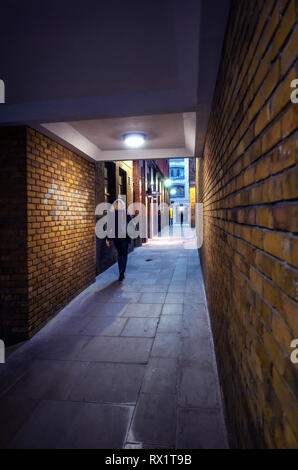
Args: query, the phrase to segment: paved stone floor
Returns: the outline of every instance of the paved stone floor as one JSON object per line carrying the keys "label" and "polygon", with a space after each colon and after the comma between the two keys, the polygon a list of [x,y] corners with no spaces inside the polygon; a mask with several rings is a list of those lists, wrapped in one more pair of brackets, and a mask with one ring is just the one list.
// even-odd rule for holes
{"label": "paved stone floor", "polygon": [[170,238],[157,238],[137,249],[129,257],[126,278],[122,284],[117,281],[117,267],[114,266],[98,277],[96,282],[75,299],[32,339],[15,350],[9,357],[5,365],[0,365],[0,448],[137,448],[166,449],[227,448],[227,441],[219,390],[218,378],[201,271],[196,249],[188,242],[175,236]]}

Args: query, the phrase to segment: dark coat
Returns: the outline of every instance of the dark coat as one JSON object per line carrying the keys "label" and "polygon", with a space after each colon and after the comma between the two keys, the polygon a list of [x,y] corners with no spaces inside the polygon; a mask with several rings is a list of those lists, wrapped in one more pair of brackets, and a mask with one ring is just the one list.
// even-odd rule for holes
{"label": "dark coat", "polygon": [[[126,212],[125,216],[126,214],[125,220],[122,215],[118,215],[119,210],[115,210],[113,213],[112,210],[109,214],[110,220],[109,218],[108,229],[107,237],[109,240],[118,239],[122,240],[125,238],[130,242],[131,240],[127,232],[127,228],[129,223],[132,219],[132,217]],[[115,228],[115,232],[113,235],[113,222],[112,218],[114,218]],[[126,236],[127,237],[123,237],[123,233],[125,229],[125,232]],[[121,230],[121,225],[122,223],[123,230]],[[125,227],[124,229],[124,225],[125,223]]]}

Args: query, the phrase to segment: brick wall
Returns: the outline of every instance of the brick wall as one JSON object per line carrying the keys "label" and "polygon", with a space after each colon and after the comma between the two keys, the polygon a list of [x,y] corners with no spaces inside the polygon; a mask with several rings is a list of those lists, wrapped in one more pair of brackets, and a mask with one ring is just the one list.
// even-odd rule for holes
{"label": "brick wall", "polygon": [[168,178],[169,176],[169,160],[167,159],[156,159],[155,162],[159,168],[164,178]]}
{"label": "brick wall", "polygon": [[94,220],[95,201],[94,178],[94,165],[48,138],[29,128],[20,127],[0,129],[1,203],[0,219],[1,223],[1,236],[5,239],[1,249],[0,271],[1,275],[1,337],[8,341],[15,341],[28,338],[50,318],[95,279],[95,243]]}
{"label": "brick wall", "polygon": [[298,381],[297,366],[290,361],[290,341],[298,336],[297,289],[297,266],[298,262],[297,217],[298,176],[297,171],[297,130],[298,107],[290,102],[291,81],[297,77],[297,2],[282,0],[233,0],[212,108],[203,157],[199,162],[200,201],[204,203],[204,243],[200,251],[216,349],[220,376],[232,446],[283,448],[298,447],[298,416],[297,403]]}
{"label": "brick wall", "polygon": [[94,223],[95,201],[94,176],[94,164],[86,160],[48,138],[33,130],[27,129],[27,171],[28,257],[29,317],[29,332],[33,331],[65,305],[80,292],[95,280],[95,240]]}
{"label": "brick wall", "polygon": [[0,256],[0,338],[5,340],[7,344],[22,339],[25,332],[28,328],[28,317],[27,313],[28,305],[27,267],[26,246],[27,233],[26,220],[27,215],[26,198],[26,128],[0,128]]}

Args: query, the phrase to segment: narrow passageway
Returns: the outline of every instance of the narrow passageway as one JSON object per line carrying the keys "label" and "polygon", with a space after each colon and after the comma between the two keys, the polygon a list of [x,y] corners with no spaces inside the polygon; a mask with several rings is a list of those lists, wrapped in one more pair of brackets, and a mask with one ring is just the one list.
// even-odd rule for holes
{"label": "narrow passageway", "polygon": [[32,339],[17,349],[9,358],[1,373],[0,415],[2,447],[25,448],[226,448],[227,444],[214,352],[201,271],[197,251],[189,246],[189,241],[178,237],[180,227],[175,227],[172,238],[156,238],[130,253],[125,281],[117,282],[117,266],[113,266],[97,278],[96,282],[75,299]]}

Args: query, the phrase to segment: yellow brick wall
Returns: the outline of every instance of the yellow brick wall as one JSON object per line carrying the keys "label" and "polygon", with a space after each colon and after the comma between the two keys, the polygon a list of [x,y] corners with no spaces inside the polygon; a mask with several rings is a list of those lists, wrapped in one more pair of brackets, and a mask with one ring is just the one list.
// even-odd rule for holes
{"label": "yellow brick wall", "polygon": [[94,165],[86,160],[32,129],[27,128],[27,248],[28,284],[28,335],[32,333],[64,306],[95,279],[95,243],[94,220],[95,208]]}
{"label": "yellow brick wall", "polygon": [[297,199],[298,195],[297,138],[298,105],[291,102],[291,81],[297,77],[297,52],[298,48],[297,5],[296,0],[233,0],[203,155],[197,180],[199,200],[204,203],[204,242],[200,253],[213,329],[220,376],[232,446],[282,448],[298,447],[298,414],[297,401],[298,383],[297,366],[290,361],[291,340],[298,337],[297,284],[298,250],[297,228],[298,222]]}

